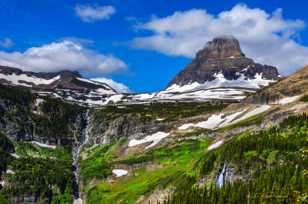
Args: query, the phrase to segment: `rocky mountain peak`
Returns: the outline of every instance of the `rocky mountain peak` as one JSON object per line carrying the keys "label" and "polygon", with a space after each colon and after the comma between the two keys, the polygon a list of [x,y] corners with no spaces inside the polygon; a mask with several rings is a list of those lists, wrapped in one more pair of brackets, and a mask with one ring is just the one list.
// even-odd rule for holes
{"label": "rocky mountain peak", "polygon": [[202,84],[206,82],[213,81],[219,76],[227,80],[236,80],[240,78],[245,80],[249,80],[256,79],[256,77],[261,77],[265,80],[276,80],[279,75],[276,67],[256,63],[251,59],[246,57],[244,53],[242,52],[239,41],[235,38],[231,36],[224,36],[222,37],[218,37],[207,43],[205,47],[198,52],[197,52],[196,56],[189,65],[188,65],[169,83],[168,87],[175,85],[181,86],[194,83],[195,82]]}
{"label": "rocky mountain peak", "polygon": [[203,60],[217,59],[234,58],[240,58],[245,57],[244,53],[241,50],[240,45],[238,40],[232,36],[222,36],[220,37],[214,38],[213,41],[209,41],[206,45],[204,49],[200,50],[197,54],[196,59]]}

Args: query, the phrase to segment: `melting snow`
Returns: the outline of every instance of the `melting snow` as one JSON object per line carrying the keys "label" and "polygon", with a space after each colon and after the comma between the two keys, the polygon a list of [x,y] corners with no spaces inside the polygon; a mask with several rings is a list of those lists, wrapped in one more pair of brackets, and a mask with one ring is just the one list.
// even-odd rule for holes
{"label": "melting snow", "polygon": [[18,159],[19,158],[21,157],[15,153],[12,153],[9,155],[13,156],[13,157]]}
{"label": "melting snow", "polygon": [[[60,75],[50,79],[39,78],[34,76],[29,76],[25,74],[16,75],[15,73],[8,75],[7,75],[0,73],[0,78],[2,78],[6,80],[11,82],[13,84],[18,85],[27,86],[31,87],[31,84],[40,85],[47,85],[52,83],[60,79]],[[30,84],[27,84],[28,82]],[[27,83],[25,83],[26,81]]]}
{"label": "melting snow", "polygon": [[6,172],[8,174],[15,174],[15,172],[10,169],[7,169]]}
{"label": "melting snow", "polygon": [[36,141],[33,141],[30,143],[35,144],[41,147],[47,148],[56,149],[56,146],[54,145],[49,145],[44,143],[40,143]]}
{"label": "melting snow", "polygon": [[253,116],[259,114],[268,110],[272,106],[266,105],[261,105],[251,111],[248,112],[244,114],[246,110],[246,109],[242,111],[233,113],[229,115],[226,115],[222,113],[218,114],[214,114],[212,115],[205,121],[200,122],[195,124],[191,123],[185,124],[179,127],[178,129],[181,130],[185,130],[194,127],[196,127],[208,129],[215,129],[227,126],[238,122]]}
{"label": "melting snow", "polygon": [[74,199],[73,204],[82,204],[83,202],[81,198],[77,198],[79,199]]}
{"label": "melting snow", "polygon": [[277,102],[278,104],[283,105],[291,103],[295,101],[301,97],[300,95],[298,96],[288,97],[281,99]]}
{"label": "melting snow", "polygon": [[121,101],[124,96],[125,95],[119,94],[115,94],[117,95],[113,95],[106,100],[105,103],[106,104],[110,103],[111,102],[116,103]]}
{"label": "melting snow", "polygon": [[188,129],[192,127],[196,127],[208,129],[215,129],[221,127],[223,127],[232,123],[233,120],[244,112],[245,110],[238,112],[226,116],[222,113],[218,114],[214,114],[212,115],[205,121],[200,122],[195,124],[191,123],[185,124],[181,126],[177,129],[182,130]]}
{"label": "melting snow", "polygon": [[221,140],[215,143],[210,145],[207,149],[208,150],[212,150],[217,148],[223,144],[224,142],[225,141]]}
{"label": "melting snow", "polygon": [[151,142],[151,144],[146,147],[146,149],[150,148],[154,146],[159,143],[162,139],[168,136],[169,136],[170,133],[161,132],[157,132],[142,139],[133,139],[129,141],[128,146],[131,147],[136,146],[142,144]]}
{"label": "melting snow", "polygon": [[123,169],[113,169],[112,172],[116,177],[120,177],[124,176],[128,174],[128,171]]}
{"label": "melting snow", "polygon": [[238,119],[232,122],[235,123],[248,118],[253,116],[264,112],[270,109],[272,107],[269,105],[262,105],[258,107],[249,112],[244,114],[243,116]]}
{"label": "melting snow", "polygon": [[262,73],[256,73],[254,79],[246,79],[248,78],[243,75],[245,74],[240,74],[239,78],[235,80],[229,80],[225,78],[223,74],[221,72],[214,74],[215,79],[211,81],[208,81],[202,84],[196,82],[182,86],[175,84],[172,85],[166,89],[166,92],[182,92],[191,91],[195,89],[206,89],[224,87],[237,87],[247,89],[258,89],[262,87],[263,86],[267,86],[271,83],[276,81],[272,80],[270,80],[262,78]]}

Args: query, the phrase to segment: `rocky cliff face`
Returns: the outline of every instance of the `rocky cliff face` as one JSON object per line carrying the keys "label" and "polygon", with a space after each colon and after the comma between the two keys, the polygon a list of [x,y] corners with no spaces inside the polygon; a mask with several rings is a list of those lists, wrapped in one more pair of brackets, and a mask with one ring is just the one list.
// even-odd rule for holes
{"label": "rocky cliff face", "polygon": [[228,80],[234,80],[238,79],[242,75],[248,79],[252,79],[258,74],[262,74],[262,78],[266,79],[275,80],[278,78],[278,72],[276,68],[272,66],[263,65],[256,63],[251,59],[247,58],[242,51],[240,47],[239,41],[233,37],[219,37],[211,41],[206,44],[205,48],[199,51],[196,55],[195,59],[185,68],[170,82],[169,86],[176,84],[181,86],[183,85],[190,84],[194,82],[203,83],[207,81],[211,81],[215,79],[215,74],[222,73],[224,77]]}

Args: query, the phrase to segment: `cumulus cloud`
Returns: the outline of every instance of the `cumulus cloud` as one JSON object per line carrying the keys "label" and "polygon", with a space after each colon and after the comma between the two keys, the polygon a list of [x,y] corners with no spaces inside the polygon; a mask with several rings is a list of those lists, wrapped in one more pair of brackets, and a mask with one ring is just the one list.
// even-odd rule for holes
{"label": "cumulus cloud", "polygon": [[128,67],[123,61],[111,55],[104,55],[100,53],[85,47],[81,44],[66,40],[64,40],[59,42],[55,42],[38,47],[33,47],[28,49],[23,52],[8,52],[0,51],[0,64],[2,65],[21,68],[24,70],[33,71],[58,71],[62,70],[85,71],[105,73],[115,72],[116,71],[124,70]]}
{"label": "cumulus cloud", "polygon": [[5,38],[2,40],[0,40],[0,46],[5,48],[9,48],[9,47],[13,46],[14,43],[13,42],[10,38]]}
{"label": "cumulus cloud", "polygon": [[222,35],[233,35],[240,41],[243,52],[249,57],[254,58],[257,62],[277,66],[282,74],[288,74],[308,63],[308,47],[298,43],[296,39],[299,35],[301,30],[305,27],[305,23],[300,20],[293,20],[283,18],[281,9],[278,9],[272,13],[268,13],[262,9],[254,8],[250,8],[243,4],[238,4],[230,10],[224,11],[216,15],[208,13],[206,10],[198,9],[194,9],[180,12],[176,12],[169,16],[163,17],[154,17],[148,22],[137,25],[137,29],[153,32],[152,34],[135,38],[132,42],[132,45],[137,48],[153,50],[172,56],[183,56],[192,58],[198,50],[202,49],[207,41],[211,41],[214,37]]}
{"label": "cumulus cloud", "polygon": [[129,87],[125,85],[122,83],[120,83],[108,78],[101,77],[99,78],[92,78],[91,80],[104,83],[108,84],[110,86],[116,90],[117,92],[122,93],[130,93],[132,92]]}
{"label": "cumulus cloud", "polygon": [[82,21],[87,22],[93,22],[101,20],[108,20],[114,13],[115,15],[116,10],[114,7],[109,5],[105,6],[101,6],[97,5],[93,6],[89,5],[76,5],[75,8],[75,12],[76,14]]}

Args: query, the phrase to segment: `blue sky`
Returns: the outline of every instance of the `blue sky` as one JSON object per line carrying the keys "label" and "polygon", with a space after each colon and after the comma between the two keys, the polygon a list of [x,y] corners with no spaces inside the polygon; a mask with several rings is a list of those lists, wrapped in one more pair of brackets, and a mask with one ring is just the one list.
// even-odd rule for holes
{"label": "blue sky", "polygon": [[[234,35],[242,42],[245,53],[260,62],[278,66],[282,74],[288,74],[293,72],[298,68],[308,62],[308,42],[306,24],[308,20],[308,4],[298,1],[261,0],[257,1],[209,0],[157,0],[153,1],[137,0],[111,0],[107,1],[99,0],[94,1],[54,0],[0,0],[0,51],[0,63],[19,66],[27,70],[38,71],[54,71],[64,68],[79,71],[89,78],[106,77],[125,84],[136,92],[144,92],[155,91],[165,88],[171,79],[190,62],[195,52],[214,36],[223,34]],[[84,13],[78,14],[77,7],[81,9],[92,8],[99,13]],[[38,55],[37,51],[47,53],[43,61]],[[232,18],[232,27],[224,23]],[[86,50],[79,53],[79,47],[71,47],[77,45]],[[65,56],[67,49],[75,49],[71,52]],[[62,44],[65,40],[76,44]],[[113,10],[104,11],[109,5]],[[86,58],[78,62],[80,56]],[[251,27],[252,33],[246,28]],[[241,18],[247,18],[244,23]],[[253,22],[260,20],[260,24]],[[28,50],[34,47],[39,49]],[[52,48],[55,52],[49,53]],[[273,49],[267,49],[267,45]]]}

